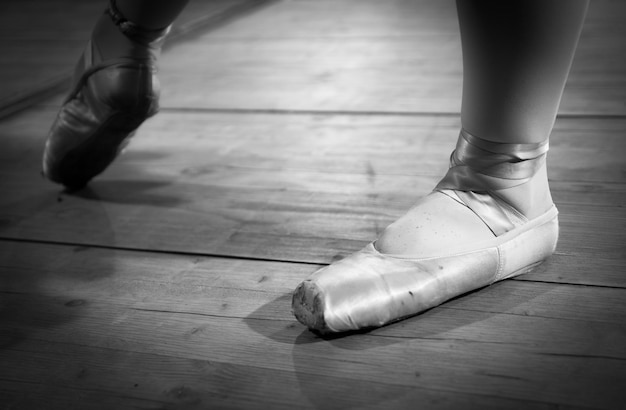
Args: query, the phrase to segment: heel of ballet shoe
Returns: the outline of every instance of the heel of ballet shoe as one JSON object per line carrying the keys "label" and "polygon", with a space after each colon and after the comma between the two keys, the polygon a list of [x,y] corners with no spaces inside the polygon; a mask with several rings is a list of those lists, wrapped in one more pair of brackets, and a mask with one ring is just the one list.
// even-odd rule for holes
{"label": "heel of ballet shoe", "polygon": [[500,263],[500,268],[494,278],[494,282],[518,276],[522,274],[529,273],[551,256],[554,252],[556,248],[559,234],[558,213],[555,207],[543,217],[546,221],[520,234],[515,238],[511,240],[503,242],[498,248]]}

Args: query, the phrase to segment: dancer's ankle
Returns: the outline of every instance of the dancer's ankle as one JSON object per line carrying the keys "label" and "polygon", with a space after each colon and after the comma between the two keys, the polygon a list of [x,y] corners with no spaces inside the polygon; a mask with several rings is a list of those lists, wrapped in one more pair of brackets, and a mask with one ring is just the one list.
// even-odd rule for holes
{"label": "dancer's ankle", "polygon": [[376,247],[381,253],[417,257],[434,257],[446,251],[454,253],[466,250],[469,245],[498,236],[531,219],[538,217],[551,209],[553,205],[548,183],[545,158],[548,147],[547,142],[536,144],[503,144],[482,140],[462,130],[456,149],[451,158],[451,169],[438,185],[433,193],[422,199],[405,215],[386,229],[376,243]]}
{"label": "dancer's ankle", "polygon": [[123,57],[146,58],[157,58],[160,51],[163,41],[169,30],[168,26],[158,30],[145,30],[131,23],[132,28],[128,30],[124,24],[123,16],[119,15],[119,11],[109,8],[97,21],[91,36],[92,41],[99,52],[102,60],[106,60]]}

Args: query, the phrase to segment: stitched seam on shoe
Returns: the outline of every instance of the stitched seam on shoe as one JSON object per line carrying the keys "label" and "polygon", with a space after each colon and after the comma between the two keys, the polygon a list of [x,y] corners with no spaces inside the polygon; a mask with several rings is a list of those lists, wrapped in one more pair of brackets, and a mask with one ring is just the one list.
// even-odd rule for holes
{"label": "stitched seam on shoe", "polygon": [[488,191],[501,208],[511,219],[514,225],[519,226],[523,225],[529,221],[529,219],[519,211],[512,205],[507,202],[501,197],[497,193],[496,191]]}
{"label": "stitched seam on shoe", "polygon": [[375,254],[381,255],[387,258],[395,259],[399,261],[416,262],[429,261],[439,259],[450,258],[483,252],[493,249],[497,249],[499,246],[488,246],[483,248],[466,251],[462,251],[457,253],[452,253],[443,255],[439,255],[430,257],[421,257],[417,258],[409,257],[404,257],[396,255],[380,253],[377,249]]}
{"label": "stitched seam on shoe", "polygon": [[493,283],[497,282],[497,281],[501,280],[502,275],[506,262],[506,258],[505,253],[500,245],[495,249],[497,250],[498,258],[498,266],[496,270],[496,273],[492,282]]}

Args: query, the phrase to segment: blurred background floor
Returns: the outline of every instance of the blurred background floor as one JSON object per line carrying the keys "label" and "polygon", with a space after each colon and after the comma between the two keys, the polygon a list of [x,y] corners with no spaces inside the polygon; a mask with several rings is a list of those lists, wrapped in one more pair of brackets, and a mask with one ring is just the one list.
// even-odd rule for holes
{"label": "blurred background floor", "polygon": [[551,142],[549,172],[555,201],[560,210],[561,238],[555,255],[533,273],[484,288],[410,319],[366,333],[324,340],[308,331],[290,315],[290,291],[313,271],[364,246],[436,184],[445,171],[460,126],[461,56],[454,1],[396,0],[192,1],[177,23],[161,61],[162,111],[142,127],[123,156],[85,190],[70,195],[38,176],[45,135],[57,111],[74,64],[105,2],[16,0],[0,3],[0,351],[0,408],[160,408],[619,408],[626,399],[626,278],[625,233],[626,29],[622,23],[626,5],[621,1],[593,0]]}

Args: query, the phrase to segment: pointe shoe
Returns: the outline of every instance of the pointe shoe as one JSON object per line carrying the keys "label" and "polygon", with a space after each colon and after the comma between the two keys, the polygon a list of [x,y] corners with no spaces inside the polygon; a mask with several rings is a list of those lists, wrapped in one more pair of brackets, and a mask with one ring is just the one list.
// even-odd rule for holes
{"label": "pointe shoe", "polygon": [[143,121],[157,113],[160,87],[156,74],[156,62],[161,46],[169,28],[158,30],[145,30],[124,19],[117,10],[114,0],[99,23],[110,37],[116,36],[122,39],[124,46],[121,57],[110,59],[102,59],[97,42],[94,38],[89,41],[83,54],[76,67],[73,86],[49,131],[43,157],[43,175],[52,181],[65,185],[69,189],[75,190],[83,187],[95,176],[102,172],[118,155]]}
{"label": "pointe shoe", "polygon": [[[497,185],[501,189],[526,183],[544,163],[547,144],[525,144],[497,144],[479,140],[463,131],[452,159],[452,167],[434,191],[419,202],[417,206],[457,214],[465,212],[474,218],[459,229],[475,229],[477,239],[451,248],[445,240],[425,245],[426,250],[415,255],[381,254],[375,241],[350,256],[317,271],[295,289],[292,301],[292,309],[296,319],[311,329],[322,333],[341,332],[381,326],[419,313],[465,293],[530,271],[554,252],[558,238],[558,211],[553,205],[544,213],[530,220],[485,187]],[[479,234],[475,224],[483,224]]]}

